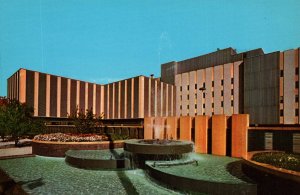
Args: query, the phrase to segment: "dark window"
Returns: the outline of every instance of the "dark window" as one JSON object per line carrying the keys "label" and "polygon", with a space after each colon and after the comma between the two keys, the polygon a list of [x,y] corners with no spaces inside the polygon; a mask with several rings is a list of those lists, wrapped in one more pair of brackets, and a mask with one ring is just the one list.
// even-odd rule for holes
{"label": "dark window", "polygon": [[203,88],[205,88],[205,81],[203,84]]}
{"label": "dark window", "polygon": [[231,100],[231,101],[231,105],[233,108],[234,104],[233,100]]}
{"label": "dark window", "polygon": [[295,84],[296,89],[300,88],[299,87],[299,81],[296,81]]}
{"label": "dark window", "polygon": [[182,105],[180,105],[180,109],[182,109]]}
{"label": "dark window", "polygon": [[197,89],[197,84],[195,84],[195,89]]}
{"label": "dark window", "polygon": [[280,103],[283,103],[284,102],[283,97],[284,96],[280,96]]}
{"label": "dark window", "polygon": [[222,104],[224,104],[222,100],[221,103],[221,107],[225,106]]}
{"label": "dark window", "polygon": [[203,104],[203,108],[205,108],[205,104]]}
{"label": "dark window", "polygon": [[212,112],[212,115],[214,115],[214,112]]}
{"label": "dark window", "polygon": [[234,82],[234,78],[231,78],[231,84],[235,83]]}
{"label": "dark window", "polygon": [[234,91],[235,90],[231,89],[231,95],[234,95]]}
{"label": "dark window", "polygon": [[195,109],[197,109],[197,104],[195,104]]}
{"label": "dark window", "polygon": [[224,96],[224,93],[222,89],[221,94],[221,96]]}
{"label": "dark window", "polygon": [[189,95],[187,95],[187,100],[189,100]]}
{"label": "dark window", "polygon": [[222,87],[224,84],[224,80],[222,78],[221,83]]}
{"label": "dark window", "polygon": [[187,109],[189,109],[189,105],[187,105]]}
{"label": "dark window", "polygon": [[212,87],[214,87],[214,81],[212,81]]}
{"label": "dark window", "polygon": [[187,85],[187,90],[189,90],[189,85]]}
{"label": "dark window", "polygon": [[182,86],[180,86],[180,91],[182,91]]}
{"label": "dark window", "polygon": [[214,107],[214,103],[212,103],[212,107]]}
{"label": "dark window", "polygon": [[214,97],[214,90],[212,93],[212,97]]}
{"label": "dark window", "polygon": [[205,115],[205,112],[202,114]]}
{"label": "dark window", "polygon": [[299,109],[295,109],[295,115],[298,116],[299,116]]}
{"label": "dark window", "polygon": [[295,102],[299,102],[299,96],[297,94],[295,97]]}
{"label": "dark window", "polygon": [[299,68],[297,67],[295,71],[296,71],[296,75],[299,75]]}
{"label": "dark window", "polygon": [[203,98],[205,98],[205,93],[203,93]]}
{"label": "dark window", "polygon": [[283,70],[280,70],[280,77],[283,77],[284,75],[284,74]]}
{"label": "dark window", "polygon": [[280,111],[280,116],[283,116],[284,115],[283,110],[282,108]]}

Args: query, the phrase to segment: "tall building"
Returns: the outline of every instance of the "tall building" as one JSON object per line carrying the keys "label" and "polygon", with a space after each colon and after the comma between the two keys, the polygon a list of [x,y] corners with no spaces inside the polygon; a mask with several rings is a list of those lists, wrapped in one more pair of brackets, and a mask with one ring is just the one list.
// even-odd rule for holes
{"label": "tall building", "polygon": [[92,83],[21,69],[8,79],[8,97],[17,99],[34,107],[35,116],[54,117],[67,117],[77,106],[81,109],[92,108],[96,115],[103,113],[106,119],[130,118],[142,118],[148,116],[186,116],[224,114],[228,116],[240,113],[250,114],[250,124],[300,124],[299,111],[300,107],[299,100],[300,93],[299,88],[299,48],[281,52],[279,51],[265,54],[261,48],[240,53],[231,48],[225,48],[211,53],[177,62],[173,61],[161,65],[161,79],[156,79],[140,76],[104,85]]}
{"label": "tall building", "polygon": [[293,49],[281,52],[279,51],[265,54],[262,49],[258,49],[241,53],[237,53],[233,48],[228,48],[200,56],[177,62],[169,62],[161,66],[161,81],[176,85],[176,116],[186,116],[222,114],[230,116],[231,114],[244,113],[250,114],[250,123],[255,124],[300,124],[299,113],[299,49]]}
{"label": "tall building", "polygon": [[103,85],[52,75],[24,69],[20,69],[8,79],[8,87],[7,93],[9,98],[16,99],[22,102],[26,102],[30,106],[34,107],[34,116],[43,117],[65,118],[76,110],[77,105],[79,110],[92,109],[96,116],[103,114],[105,119],[143,118],[147,116],[173,116],[175,112],[175,93],[174,86],[161,82],[157,79],[147,77],[143,76],[139,76]]}

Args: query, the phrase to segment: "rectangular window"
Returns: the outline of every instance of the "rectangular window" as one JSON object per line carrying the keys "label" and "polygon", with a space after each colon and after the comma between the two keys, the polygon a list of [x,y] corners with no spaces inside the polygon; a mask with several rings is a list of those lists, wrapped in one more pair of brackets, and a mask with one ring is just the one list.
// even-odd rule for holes
{"label": "rectangular window", "polygon": [[205,104],[203,104],[203,108],[205,108]]}
{"label": "rectangular window", "polygon": [[295,84],[296,89],[300,88],[299,87],[299,81],[296,81]]}
{"label": "rectangular window", "polygon": [[221,94],[221,96],[224,96],[224,93],[222,89]]}
{"label": "rectangular window", "polygon": [[212,81],[212,87],[214,87],[214,81]]}
{"label": "rectangular window", "polygon": [[182,110],[182,105],[180,105],[180,109]]}
{"label": "rectangular window", "polygon": [[187,90],[189,90],[189,85],[187,85]]}
{"label": "rectangular window", "polygon": [[231,84],[234,84],[234,78],[231,78]]}
{"label": "rectangular window", "polygon": [[195,104],[195,109],[197,109],[197,104]]}
{"label": "rectangular window", "polygon": [[295,97],[295,102],[299,102],[299,96],[297,94]]}
{"label": "rectangular window", "polygon": [[295,109],[295,115],[298,116],[299,116],[299,109]]}
{"label": "rectangular window", "polygon": [[222,78],[221,83],[222,87],[224,84],[224,80]]}
{"label": "rectangular window", "polygon": [[180,86],[180,91],[182,91],[182,86]]}
{"label": "rectangular window", "polygon": [[299,75],[299,67],[296,67],[296,71],[295,69],[296,73],[294,74]]}
{"label": "rectangular window", "polygon": [[283,110],[282,108],[280,111],[280,116],[283,116],[284,115]]}
{"label": "rectangular window", "polygon": [[221,107],[225,106],[224,105],[223,101],[221,101]]}
{"label": "rectangular window", "polygon": [[283,70],[280,70],[280,77],[283,77],[284,75],[284,74]]}
{"label": "rectangular window", "polygon": [[203,98],[205,98],[205,93],[203,93]]}
{"label": "rectangular window", "polygon": [[187,95],[187,100],[189,100],[189,95]]}
{"label": "rectangular window", "polygon": [[205,81],[203,84],[203,88],[205,88]]}
{"label": "rectangular window", "polygon": [[212,108],[214,108],[214,103],[212,103]]}
{"label": "rectangular window", "polygon": [[231,100],[231,101],[231,105],[233,108],[234,104],[233,100]]}
{"label": "rectangular window", "polygon": [[284,101],[283,96],[280,96],[280,103],[283,103]]}
{"label": "rectangular window", "polygon": [[212,93],[212,97],[214,97],[214,90]]}
{"label": "rectangular window", "polygon": [[187,105],[187,109],[189,109],[189,105]]}
{"label": "rectangular window", "polygon": [[235,90],[231,89],[231,95],[234,95],[234,91]]}
{"label": "rectangular window", "polygon": [[195,88],[197,91],[197,84],[195,84]]}

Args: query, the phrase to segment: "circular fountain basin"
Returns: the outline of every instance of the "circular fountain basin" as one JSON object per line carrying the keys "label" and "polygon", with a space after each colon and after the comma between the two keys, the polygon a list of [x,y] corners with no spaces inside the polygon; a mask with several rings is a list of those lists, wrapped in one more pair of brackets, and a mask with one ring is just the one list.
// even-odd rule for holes
{"label": "circular fountain basin", "polygon": [[175,154],[177,155],[192,152],[193,150],[193,143],[188,141],[168,140],[129,140],[124,142],[124,150],[130,152],[139,154],[143,154],[164,155],[171,155]]}
{"label": "circular fountain basin", "polygon": [[114,149],[110,150],[67,150],[65,160],[68,164],[78,168],[89,169],[120,169],[128,168],[129,164],[128,160],[124,158],[123,153],[123,149]]}
{"label": "circular fountain basin", "polygon": [[124,155],[130,160],[130,164],[131,168],[145,168],[145,163],[147,160],[162,161],[168,161],[176,159],[181,159],[184,155],[193,151],[193,143],[188,141],[168,140],[138,140],[128,140],[124,142]]}

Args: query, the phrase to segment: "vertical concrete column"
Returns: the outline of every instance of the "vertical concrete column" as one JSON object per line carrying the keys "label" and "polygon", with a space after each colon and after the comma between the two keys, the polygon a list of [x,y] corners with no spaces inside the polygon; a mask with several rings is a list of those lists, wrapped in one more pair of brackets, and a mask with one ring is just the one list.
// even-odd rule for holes
{"label": "vertical concrete column", "polygon": [[224,115],[213,115],[212,118],[212,154],[217,155],[221,155],[225,156],[226,154],[226,125],[227,127],[226,121],[227,123],[226,116]]}
{"label": "vertical concrete column", "polygon": [[26,70],[22,69],[20,69],[19,88],[20,92],[19,93],[19,101],[22,103],[26,102]]}
{"label": "vertical concrete column", "polygon": [[203,84],[204,84],[205,78],[204,70],[203,69],[201,70],[197,70],[197,99],[196,97],[197,101],[197,115],[202,115],[204,110],[203,109],[204,98],[203,97],[203,92],[205,95],[205,92],[204,87],[205,88]]}
{"label": "vertical concrete column", "polygon": [[138,116],[139,118],[143,118],[144,116],[144,91],[145,77],[141,76],[139,78],[139,90],[138,88],[139,95],[139,99],[138,106],[139,104]]}
{"label": "vertical concrete column", "polygon": [[60,117],[61,113],[61,77],[57,77],[57,117]]}
{"label": "vertical concrete column", "polygon": [[188,98],[189,92],[188,88],[189,84],[189,73],[183,73],[182,76],[182,81],[181,79],[182,87],[181,95],[182,101],[182,107],[181,112],[182,116],[187,116],[189,112],[188,111],[189,102]]}
{"label": "vertical concrete column", "polygon": [[234,100],[233,112],[234,114],[238,114],[239,112],[239,93],[240,95],[239,89],[240,85],[239,87],[239,67],[242,63],[242,61],[237,61],[239,62],[234,62],[233,66],[234,70],[233,69],[234,77],[234,83],[233,87],[234,91],[233,102]]}
{"label": "vertical concrete column", "polygon": [[208,116],[202,115],[200,116],[196,116],[195,119],[195,152],[198,153],[207,153],[208,151]]}
{"label": "vertical concrete column", "polygon": [[177,122],[178,118],[176,117],[167,117],[166,120],[166,138],[169,139],[176,139],[174,140],[178,139],[177,132]]}
{"label": "vertical concrete column", "polygon": [[195,89],[196,79],[196,71],[191,71],[189,74],[189,88],[188,92],[189,98],[188,102],[189,108],[189,116],[195,116],[195,112],[196,108],[195,107],[195,95],[197,91],[197,89]]}
{"label": "vertical concrete column", "polygon": [[192,141],[191,140],[191,134],[192,122],[192,118],[189,116],[183,116],[181,117],[180,118],[180,140]]}
{"label": "vertical concrete column", "polygon": [[97,111],[96,106],[96,84],[93,84],[93,114],[96,114]]}
{"label": "vertical concrete column", "polygon": [[173,103],[175,103],[176,106],[175,116],[180,116],[182,111],[181,112],[180,106],[182,105],[182,101],[180,97],[182,94],[181,90],[180,89],[182,86],[181,78],[181,74],[177,74],[179,75],[175,75],[175,86],[174,86],[175,88],[173,89],[173,93],[175,93],[176,97],[176,103],[173,99]]}
{"label": "vertical concrete column", "polygon": [[80,98],[80,81],[76,81],[76,106],[79,110]]}
{"label": "vertical concrete column", "polygon": [[[50,115],[50,76],[48,73],[46,76],[46,117],[49,117]],[[67,101],[68,105],[70,101]]]}
{"label": "vertical concrete column", "polygon": [[38,95],[39,97],[39,72],[34,72],[34,116],[38,116],[38,107],[39,103],[38,99],[39,101]]}
{"label": "vertical concrete column", "polygon": [[153,139],[153,135],[154,123],[154,117],[145,117],[144,120],[144,139]]}
{"label": "vertical concrete column", "polygon": [[155,117],[154,122],[154,139],[164,139],[165,137],[165,118],[163,117]]}
{"label": "vertical concrete column", "polygon": [[231,140],[232,138],[231,155],[233,157],[238,157],[238,158],[242,157],[246,157],[247,153],[248,141],[248,135],[249,119],[249,115],[247,114],[233,114],[232,117],[232,133]]}

